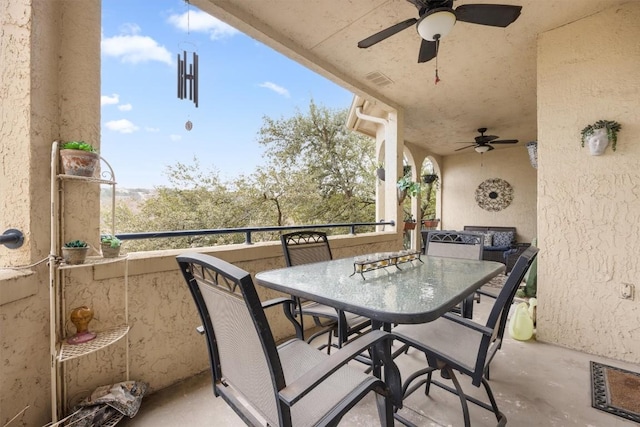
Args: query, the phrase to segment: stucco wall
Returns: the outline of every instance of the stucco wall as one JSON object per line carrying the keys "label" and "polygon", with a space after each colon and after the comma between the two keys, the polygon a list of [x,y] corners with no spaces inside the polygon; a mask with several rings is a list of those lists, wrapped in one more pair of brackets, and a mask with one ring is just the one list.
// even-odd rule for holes
{"label": "stucco wall", "polygon": [[[8,228],[17,228],[25,234],[25,242],[21,248],[12,250],[0,245],[0,267],[28,265],[47,257],[49,250],[49,163],[50,141],[58,134],[57,121],[56,50],[60,2],[17,0],[0,2],[0,204],[0,233]],[[0,424],[4,425],[15,416],[20,415],[11,425],[38,426],[49,420],[49,391],[50,365],[48,331],[49,302],[48,295],[48,270],[45,263],[26,271],[28,275],[15,280],[0,280],[0,300],[7,303],[0,306]],[[4,270],[2,276],[19,275],[13,270]],[[29,295],[34,296],[11,301]]]}
{"label": "stucco wall", "polygon": [[[442,204],[442,219],[441,228],[460,230],[466,225],[493,226],[509,226],[516,227],[518,242],[530,242],[536,235],[536,180],[537,172],[530,164],[527,150],[522,143],[513,147],[496,149],[481,155],[470,148],[468,153],[445,157],[441,161],[442,178],[441,182]],[[513,189],[513,202],[506,208],[497,212],[488,211],[479,207],[475,200],[475,190],[484,180],[498,177],[508,182]],[[499,135],[504,138],[509,138],[509,135]]]}
{"label": "stucco wall", "polygon": [[[640,310],[637,294],[634,301],[618,298],[621,283],[638,284],[640,241],[640,201],[638,192],[640,155],[640,34],[640,3],[632,1],[540,35],[538,48],[539,210],[538,231],[542,250],[538,264],[538,338],[572,348],[634,363],[640,362]],[[587,148],[580,148],[580,130],[599,119],[615,120],[622,124],[616,153],[609,147],[603,156],[589,156]]]}

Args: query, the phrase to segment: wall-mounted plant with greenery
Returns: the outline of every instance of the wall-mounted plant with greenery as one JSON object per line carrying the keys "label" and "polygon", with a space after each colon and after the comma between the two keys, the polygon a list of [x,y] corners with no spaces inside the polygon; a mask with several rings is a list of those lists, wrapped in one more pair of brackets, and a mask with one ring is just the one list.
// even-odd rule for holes
{"label": "wall-mounted plant with greenery", "polygon": [[415,197],[419,193],[420,189],[420,184],[412,180],[411,176],[409,171],[409,173],[400,178],[397,183],[398,193],[398,200],[400,205],[408,195],[410,197]]}
{"label": "wall-mounted plant with greenery", "polygon": [[617,121],[603,120],[599,120],[592,124],[591,124],[582,129],[581,134],[581,146],[584,147],[585,142],[588,144],[591,155],[599,155],[603,154],[608,144],[612,143],[612,150],[616,152],[617,138],[617,133],[621,130],[621,126]]}

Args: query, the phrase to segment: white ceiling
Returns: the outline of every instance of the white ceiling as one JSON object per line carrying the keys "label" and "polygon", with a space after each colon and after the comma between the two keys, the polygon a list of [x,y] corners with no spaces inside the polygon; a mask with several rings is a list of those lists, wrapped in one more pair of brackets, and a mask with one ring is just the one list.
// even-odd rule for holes
{"label": "white ceiling", "polygon": [[[520,139],[520,145],[537,138],[536,89],[536,43],[537,35],[627,1],[619,0],[456,0],[453,8],[465,4],[490,3],[522,5],[522,14],[507,29],[457,22],[451,33],[442,39],[438,59],[440,83],[435,84],[435,59],[421,65],[416,62],[421,39],[413,26],[367,49],[359,49],[356,43],[372,34],[401,21],[418,16],[417,8],[406,0],[189,0],[192,4],[303,64],[370,101],[401,108],[405,110],[405,140],[425,146],[435,154],[446,155],[463,146],[457,142],[473,141],[477,128],[488,127],[487,134],[498,135],[502,139]],[[367,74],[381,73],[393,82],[382,88],[367,79]]]}

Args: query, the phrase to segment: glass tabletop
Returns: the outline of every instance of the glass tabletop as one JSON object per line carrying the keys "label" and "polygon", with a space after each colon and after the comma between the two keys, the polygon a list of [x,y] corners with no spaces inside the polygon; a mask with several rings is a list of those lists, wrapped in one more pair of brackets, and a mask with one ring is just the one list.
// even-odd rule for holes
{"label": "glass tabletop", "polygon": [[260,272],[255,277],[260,285],[289,294],[305,298],[386,323],[422,323],[434,320],[449,310],[492,278],[504,270],[505,266],[497,262],[422,256],[420,260],[402,264],[399,268],[394,265],[366,272],[362,275],[354,274],[354,257]]}

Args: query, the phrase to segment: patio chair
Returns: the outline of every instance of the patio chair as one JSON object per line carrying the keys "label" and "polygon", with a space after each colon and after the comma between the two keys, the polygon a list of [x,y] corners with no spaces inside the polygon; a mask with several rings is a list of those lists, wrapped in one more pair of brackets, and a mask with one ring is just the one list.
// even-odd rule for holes
{"label": "patio chair", "polygon": [[348,346],[329,356],[296,338],[277,346],[277,348],[263,308],[282,304],[289,319],[293,319],[291,312],[292,299],[280,298],[261,304],[249,273],[222,260],[203,254],[187,253],[176,257],[194,300],[203,325],[197,329],[206,336],[212,374],[214,395],[222,397],[248,426],[286,426],[337,425],[341,418],[357,403],[372,390],[376,394],[381,425],[393,426],[393,416],[389,390],[383,381],[347,365],[350,360],[379,342],[391,338],[390,334],[376,330],[362,336]]}
{"label": "patio chair", "polygon": [[[403,384],[403,397],[407,397],[425,383],[425,395],[429,394],[431,383],[459,396],[463,412],[465,426],[470,426],[470,419],[467,400],[494,413],[500,425],[506,425],[506,417],[499,410],[488,381],[489,365],[496,353],[500,349],[510,308],[519,285],[525,273],[537,255],[538,249],[531,245],[519,258],[495,302],[484,325],[451,313],[447,313],[433,322],[415,325],[398,325],[394,330],[394,336],[403,343],[423,352],[426,357],[428,366],[410,375]],[[469,376],[473,385],[478,387],[482,384],[486,391],[490,404],[470,396],[465,395],[453,370]],[[440,369],[443,377],[452,380],[454,387],[432,378],[432,372]],[[404,422],[401,416],[396,413],[396,418]]]}
{"label": "patio chair", "polygon": [[[430,231],[426,233],[424,253],[429,256],[435,256],[466,259],[474,259],[481,260],[483,256],[484,240],[484,235],[469,232],[447,231]],[[453,311],[460,314],[464,317],[469,319],[473,317],[473,301],[480,302],[480,293],[476,292],[464,300],[462,304],[453,309]]]}
{"label": "patio chair", "polygon": [[[303,314],[313,317],[316,326],[323,328],[311,336],[306,342],[311,341],[324,333],[328,333],[327,352],[332,348],[331,339],[334,332],[338,338],[337,348],[341,347],[348,341],[350,336],[359,333],[370,325],[370,320],[361,316],[339,310],[329,306],[312,301],[301,299],[297,297],[292,297],[297,303],[295,314],[298,318],[304,332]],[[332,259],[332,255],[326,233],[317,231],[300,231],[281,235],[281,242],[287,267],[306,264],[315,262],[328,261]],[[304,335],[300,338],[304,339]]]}

